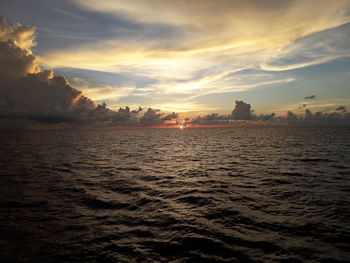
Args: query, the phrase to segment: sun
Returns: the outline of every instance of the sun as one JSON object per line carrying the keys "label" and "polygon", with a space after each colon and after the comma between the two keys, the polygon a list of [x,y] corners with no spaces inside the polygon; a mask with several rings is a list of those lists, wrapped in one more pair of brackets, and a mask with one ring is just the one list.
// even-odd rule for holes
{"label": "sun", "polygon": [[180,124],[179,126],[179,130],[180,128],[181,130],[185,128],[184,127],[183,124]]}

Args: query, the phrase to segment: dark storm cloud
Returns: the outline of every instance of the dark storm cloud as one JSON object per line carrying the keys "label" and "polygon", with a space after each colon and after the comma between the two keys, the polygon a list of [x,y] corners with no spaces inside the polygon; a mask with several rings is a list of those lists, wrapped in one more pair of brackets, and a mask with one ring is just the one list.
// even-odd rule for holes
{"label": "dark storm cloud", "polygon": [[245,123],[248,121],[255,121],[270,122],[274,121],[275,113],[255,115],[251,109],[251,105],[242,101],[235,101],[235,107],[230,115],[221,115],[216,113],[212,113],[205,116],[199,116],[191,120],[185,122],[189,124],[206,125],[231,125]]}
{"label": "dark storm cloud", "polygon": [[155,109],[149,108],[148,109],[145,113],[140,119],[140,123],[144,125],[160,125],[162,121],[162,114],[159,109]]}
{"label": "dark storm cloud", "polygon": [[32,53],[29,48],[34,45],[35,31],[32,27],[26,27],[19,24],[12,26],[8,26],[3,19],[0,23],[0,114],[1,118],[23,118],[49,121],[64,120],[71,121],[76,118],[81,121],[84,119],[92,118],[96,110],[100,111],[97,107],[96,103],[82,95],[81,92],[71,87],[64,77],[54,76],[52,70],[41,70],[37,62],[37,58]]}
{"label": "dark storm cloud", "polygon": [[216,113],[212,113],[205,116],[199,116],[195,118],[188,122],[189,124],[204,125],[225,125],[229,124],[229,121],[230,119],[228,115],[220,115]]}
{"label": "dark storm cloud", "polygon": [[165,121],[170,121],[174,119],[177,119],[179,117],[177,113],[174,112],[170,114],[164,116],[163,119]]}
{"label": "dark storm cloud", "polygon": [[140,107],[136,110],[133,110],[130,112],[135,113],[136,113],[136,114],[144,110],[142,109],[144,108]]}
{"label": "dark storm cloud", "polygon": [[346,112],[347,110],[345,106],[340,106],[336,108],[336,111],[341,111]]}
{"label": "dark storm cloud", "polygon": [[242,101],[235,101],[235,105],[236,103],[234,110],[232,111],[232,115],[233,119],[242,120],[249,120],[251,117],[251,105]]}
{"label": "dark storm cloud", "polygon": [[315,99],[316,97],[316,95],[309,95],[311,96],[307,96],[303,98],[307,100],[308,99]]}
{"label": "dark storm cloud", "polygon": [[350,114],[345,112],[341,113],[337,112],[317,112],[313,114],[310,109],[306,109],[304,113],[304,115],[299,116],[295,114],[292,112],[288,111],[287,114],[286,121],[287,119],[288,124],[301,125],[350,125]]}
{"label": "dark storm cloud", "polygon": [[29,48],[34,45],[35,35],[35,28],[18,24],[14,26],[8,26],[4,20],[0,20],[0,117],[2,120],[2,127],[5,124],[11,125],[11,119],[24,120],[20,123],[28,124],[28,120],[45,123],[64,123],[96,125],[130,125],[151,124],[156,123],[160,126],[165,121],[177,118],[177,114],[173,113],[165,116],[162,112],[151,110],[147,111],[140,121],[139,114],[142,110],[141,106],[138,110],[132,110],[128,107],[113,111],[107,108],[105,104],[100,105],[85,96],[79,91],[73,88],[63,76],[54,76],[53,70],[41,70],[38,64],[36,56],[34,56]]}
{"label": "dark storm cloud", "polygon": [[298,119],[297,114],[296,116],[293,112],[289,111],[288,110],[286,119],[289,125],[290,124],[294,124],[298,122]]}
{"label": "dark storm cloud", "polygon": [[163,125],[166,121],[170,121],[175,120],[178,118],[178,114],[174,112],[170,114],[166,115],[159,109],[156,109],[148,108],[146,112],[144,114],[140,119],[140,124],[144,126],[152,126]]}
{"label": "dark storm cloud", "polygon": [[0,74],[6,76],[10,79],[18,78],[25,76],[29,73],[36,72],[38,71],[37,65],[35,62],[36,58],[29,51],[18,46],[17,42],[11,39],[3,40],[0,37]]}
{"label": "dark storm cloud", "polygon": [[[251,105],[242,101],[236,101],[234,110],[233,110],[231,115],[221,115],[214,113],[204,116],[199,116],[191,120],[187,120],[185,124],[208,125],[227,125],[248,124],[250,123],[255,124],[272,125],[276,124],[279,125],[283,124],[294,125],[350,125],[350,113],[346,113],[346,107],[342,106],[337,107],[335,112],[316,112],[314,115],[310,109],[305,109],[304,115],[298,115],[289,110],[285,116],[276,116],[276,113],[255,115],[251,109]],[[302,106],[306,108],[306,105]]]}
{"label": "dark storm cloud", "polygon": [[314,119],[314,115],[312,114],[311,110],[307,109],[305,111],[305,115],[304,120],[309,121],[313,120]]}
{"label": "dark storm cloud", "polygon": [[272,114],[263,114],[256,116],[255,115],[252,119],[254,120],[263,121],[273,121],[275,117],[276,114],[274,113],[270,113]]}

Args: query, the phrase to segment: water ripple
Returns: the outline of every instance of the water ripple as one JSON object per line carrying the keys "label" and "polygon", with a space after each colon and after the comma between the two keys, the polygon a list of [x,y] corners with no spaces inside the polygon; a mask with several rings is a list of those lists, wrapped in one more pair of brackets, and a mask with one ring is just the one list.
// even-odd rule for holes
{"label": "water ripple", "polygon": [[0,262],[350,262],[349,246],[350,242],[350,154],[349,128],[247,127],[242,128],[165,129],[73,131],[33,131],[2,133],[0,155],[1,174],[0,179]]}

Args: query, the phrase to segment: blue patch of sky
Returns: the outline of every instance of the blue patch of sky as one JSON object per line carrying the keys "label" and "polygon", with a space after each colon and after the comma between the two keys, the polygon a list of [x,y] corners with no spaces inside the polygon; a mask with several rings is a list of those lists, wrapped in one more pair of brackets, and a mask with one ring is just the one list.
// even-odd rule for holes
{"label": "blue patch of sky", "polygon": [[276,79],[287,77],[295,78],[295,81],[287,83],[279,83],[259,86],[251,90],[235,92],[229,92],[200,96],[194,99],[195,102],[214,106],[220,104],[224,112],[226,108],[231,107],[235,100],[242,100],[252,104],[257,111],[266,111],[273,105],[274,108],[282,107],[295,102],[303,101],[303,97],[315,94],[317,98],[325,101],[339,98],[346,99],[350,99],[349,85],[350,81],[350,76],[349,72],[350,64],[350,58],[341,58],[325,63],[297,69],[282,71],[268,71],[253,69],[247,69],[231,74],[231,76],[237,76],[246,78],[252,75],[263,74],[271,74]]}
{"label": "blue patch of sky", "polygon": [[280,66],[290,65],[308,62],[312,61],[316,59],[323,58],[329,56],[350,56],[350,23],[347,23],[338,27],[315,33],[307,36],[298,40],[292,44],[285,48],[285,49],[290,51],[286,55],[282,55],[271,63],[271,65]]}

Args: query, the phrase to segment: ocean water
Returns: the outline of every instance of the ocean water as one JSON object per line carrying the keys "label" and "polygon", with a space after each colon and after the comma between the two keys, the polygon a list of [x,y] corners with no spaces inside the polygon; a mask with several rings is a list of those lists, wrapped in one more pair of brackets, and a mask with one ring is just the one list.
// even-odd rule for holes
{"label": "ocean water", "polygon": [[0,262],[206,262],[350,262],[350,128],[284,127],[242,127],[238,128],[155,129],[136,129],[69,131],[34,131],[0,132]]}

